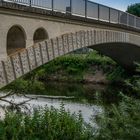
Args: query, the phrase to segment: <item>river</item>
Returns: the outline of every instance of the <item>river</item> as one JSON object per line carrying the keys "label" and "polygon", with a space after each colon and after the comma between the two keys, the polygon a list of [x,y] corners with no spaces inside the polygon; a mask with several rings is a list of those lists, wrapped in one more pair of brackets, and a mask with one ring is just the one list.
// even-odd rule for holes
{"label": "river", "polygon": [[[36,95],[31,94],[26,96],[34,98],[36,98],[26,103],[26,107],[27,110],[24,108],[21,109],[24,111],[31,110],[32,112],[33,108],[49,106],[48,107],[54,106],[52,107],[59,109],[62,103],[64,104],[66,110],[68,110],[72,113],[76,113],[81,112],[86,123],[91,123],[91,116],[93,120],[97,117],[95,116],[103,113],[106,106],[112,103],[117,102],[118,97],[116,93],[117,91],[115,87],[108,87],[103,85],[83,84],[63,83],[55,82],[51,82],[53,83],[47,83],[45,87],[46,88],[46,92],[43,96],[40,92]],[[15,102],[16,103],[20,103],[27,100],[29,99],[25,97],[20,95],[20,96],[15,95],[5,98],[9,101]],[[4,114],[4,113],[1,108],[0,111],[0,115],[2,119]],[[0,105],[5,106],[9,104],[1,101]]]}

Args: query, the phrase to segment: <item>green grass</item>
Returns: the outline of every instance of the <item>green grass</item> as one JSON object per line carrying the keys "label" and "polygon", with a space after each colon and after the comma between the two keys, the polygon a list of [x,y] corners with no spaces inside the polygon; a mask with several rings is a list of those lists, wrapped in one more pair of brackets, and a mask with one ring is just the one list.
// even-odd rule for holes
{"label": "green grass", "polygon": [[102,140],[139,140],[140,136],[140,100],[125,96],[122,93],[123,99],[119,104],[118,106],[113,104],[111,104],[113,105],[105,110],[105,114],[101,116],[97,119],[98,124],[100,128],[99,134],[97,137],[97,139]]}
{"label": "green grass", "polygon": [[25,91],[25,93],[27,93],[31,92],[34,94],[38,93],[43,93],[45,92],[44,83],[48,82],[48,80],[53,80],[67,82],[76,82],[76,83],[85,81],[84,80],[84,75],[89,74],[95,75],[93,74],[95,74],[97,70],[102,70],[106,75],[108,80],[111,81],[119,81],[124,78],[125,73],[123,69],[117,65],[114,61],[107,57],[99,55],[96,51],[85,54],[71,54],[64,56],[63,56],[52,61],[29,73],[22,77],[23,78],[18,79],[6,87],[4,89],[20,91],[20,92]]}
{"label": "green grass", "polygon": [[88,140],[93,137],[92,136],[92,132],[88,126],[84,125],[83,124],[83,119],[80,113],[78,114],[73,114],[71,115],[67,110],[66,112],[62,103],[60,111],[52,107],[50,108],[46,107],[45,109],[35,109],[32,115],[28,115],[17,113],[8,112],[4,121],[0,121],[0,139],[3,140]]}
{"label": "green grass", "polygon": [[74,75],[75,73],[75,75],[83,72],[87,70],[88,70],[88,69],[91,65],[95,66],[96,65],[100,66],[105,72],[107,72],[109,68],[112,68],[108,66],[112,65],[110,66],[114,66],[117,64],[109,58],[104,56],[99,55],[97,52],[91,52],[87,54],[71,54],[55,59],[57,60],[52,61],[46,65],[44,65],[45,72],[51,74],[59,71],[60,70],[64,70],[62,71],[68,74]]}

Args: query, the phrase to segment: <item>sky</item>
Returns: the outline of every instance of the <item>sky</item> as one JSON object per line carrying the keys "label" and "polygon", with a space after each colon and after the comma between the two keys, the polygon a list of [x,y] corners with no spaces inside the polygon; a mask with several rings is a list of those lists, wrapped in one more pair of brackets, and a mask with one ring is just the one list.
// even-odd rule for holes
{"label": "sky", "polygon": [[124,11],[126,11],[128,5],[130,5],[136,3],[140,3],[140,0],[89,0],[91,1],[99,3],[110,7]]}

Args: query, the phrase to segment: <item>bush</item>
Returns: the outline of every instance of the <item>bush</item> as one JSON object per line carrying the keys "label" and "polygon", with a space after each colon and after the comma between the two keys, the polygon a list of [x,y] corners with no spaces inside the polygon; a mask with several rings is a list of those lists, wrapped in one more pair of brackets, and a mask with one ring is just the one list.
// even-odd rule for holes
{"label": "bush", "polygon": [[129,13],[140,17],[140,3],[135,3],[137,4],[133,4],[129,6],[128,5],[127,12]]}
{"label": "bush", "polygon": [[18,113],[7,113],[4,121],[0,121],[0,139],[3,140],[87,140],[92,139],[92,135],[91,130],[90,128],[83,125],[83,120],[80,113],[78,114],[73,114],[71,115],[67,110],[66,112],[63,105],[62,105],[60,110],[54,109],[53,107],[49,108],[47,107],[44,109],[35,109],[32,115],[32,116],[20,114]]}
{"label": "bush", "polygon": [[140,101],[123,95],[123,99],[121,103],[117,106],[113,104],[112,107],[108,108],[105,112],[105,114],[97,119],[98,124],[100,128],[99,134],[97,135],[96,139],[99,140],[135,140],[139,140],[140,136]]}
{"label": "bush", "polygon": [[32,94],[30,93],[35,94],[42,94],[46,92],[46,90],[44,85],[45,84],[37,80],[32,81],[30,80],[25,80],[22,78],[20,78],[18,79],[10,84],[10,85],[7,86],[2,89],[4,91],[11,91],[15,93],[16,95],[16,93],[21,94]]}

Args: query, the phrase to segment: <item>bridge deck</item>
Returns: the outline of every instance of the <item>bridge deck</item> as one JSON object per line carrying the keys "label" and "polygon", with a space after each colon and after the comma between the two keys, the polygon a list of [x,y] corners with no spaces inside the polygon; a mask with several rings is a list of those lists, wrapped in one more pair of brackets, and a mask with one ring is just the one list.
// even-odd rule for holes
{"label": "bridge deck", "polygon": [[93,2],[86,0],[85,1],[81,0],[34,0],[0,0],[0,7],[3,8],[7,8],[19,10],[33,13],[42,14],[49,16],[53,16],[62,17],[67,19],[80,20],[88,22],[100,22],[100,24],[107,24],[111,26],[118,26],[121,28],[138,31],[140,32],[140,18],[138,17],[122,11],[109,7]]}

